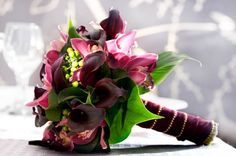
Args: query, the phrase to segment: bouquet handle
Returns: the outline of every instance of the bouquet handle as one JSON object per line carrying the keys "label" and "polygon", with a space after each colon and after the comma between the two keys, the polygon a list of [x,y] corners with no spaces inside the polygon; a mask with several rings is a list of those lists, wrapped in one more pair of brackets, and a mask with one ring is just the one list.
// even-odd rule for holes
{"label": "bouquet handle", "polygon": [[162,106],[149,101],[144,101],[146,108],[153,113],[164,117],[163,119],[153,120],[147,121],[139,124],[140,127],[153,129],[159,132],[162,132],[166,134],[174,136],[179,140],[184,141],[184,140],[188,140],[198,145],[209,145],[213,140],[217,134],[218,132],[218,125],[216,122],[212,121],[206,120],[198,116],[191,115],[184,112],[174,110],[163,107]]}

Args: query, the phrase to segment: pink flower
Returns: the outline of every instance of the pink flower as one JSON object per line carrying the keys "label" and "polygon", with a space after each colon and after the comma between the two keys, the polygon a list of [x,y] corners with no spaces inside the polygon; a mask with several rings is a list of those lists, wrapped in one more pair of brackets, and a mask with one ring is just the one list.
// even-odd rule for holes
{"label": "pink flower", "polygon": [[129,76],[139,85],[143,83],[146,79],[147,77],[155,68],[156,67],[157,55],[149,53],[142,55],[138,56],[132,55],[134,56],[129,56],[121,52],[115,52],[113,53],[109,53],[108,58],[108,63],[111,68],[115,69],[120,68],[126,70]]}
{"label": "pink flower", "polygon": [[76,39],[71,39],[71,44],[73,48],[74,49],[78,51],[79,51],[80,55],[84,58],[88,55],[92,53],[93,52],[99,51],[103,51],[103,47],[102,49],[101,45],[97,44],[96,42],[91,40],[87,40],[75,38]]}
{"label": "pink flower", "polygon": [[136,31],[131,31],[125,34],[120,34],[114,39],[106,41],[106,47],[108,52],[112,53],[117,52],[121,52],[126,54],[130,54],[131,49],[134,44],[135,40]]}
{"label": "pink flower", "polygon": [[40,106],[44,108],[47,108],[48,106],[48,95],[52,88],[52,79],[51,66],[48,64],[46,64],[45,67],[45,74],[43,78],[43,87],[42,89],[44,90],[39,97],[38,97],[37,93],[39,88],[35,88],[35,100],[31,102],[26,104],[27,106],[31,106],[31,107],[39,105]]}
{"label": "pink flower", "polygon": [[125,69],[130,77],[131,78],[139,85],[143,83],[146,79],[150,72],[154,70],[156,66],[157,56],[154,54],[149,53],[142,55],[139,56],[131,55],[131,49],[133,45],[134,45],[136,32],[132,31],[125,34],[118,34],[115,39],[110,40],[106,41],[106,49],[108,52],[108,63],[111,68],[115,69],[119,68],[121,69]]}

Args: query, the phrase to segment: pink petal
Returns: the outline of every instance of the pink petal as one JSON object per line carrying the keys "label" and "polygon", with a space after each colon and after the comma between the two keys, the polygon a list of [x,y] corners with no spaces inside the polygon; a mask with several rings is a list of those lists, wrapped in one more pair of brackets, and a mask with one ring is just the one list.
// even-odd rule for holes
{"label": "pink petal", "polygon": [[82,69],[77,69],[79,70],[74,71],[73,75],[70,80],[71,82],[76,81],[80,81],[80,70]]}
{"label": "pink petal", "polygon": [[60,50],[61,52],[61,50],[65,44],[66,43],[60,40],[54,40],[50,42],[50,46],[52,47],[52,50],[55,50],[59,52]]}
{"label": "pink petal", "polygon": [[80,145],[87,144],[91,142],[95,137],[97,133],[97,128],[91,130],[87,130],[87,131],[81,133],[77,133],[77,134],[70,137],[70,138],[73,142],[74,143]]}
{"label": "pink petal", "polygon": [[57,50],[51,50],[47,52],[46,57],[47,62],[51,65],[58,59],[59,55],[59,54]]}
{"label": "pink petal", "polygon": [[116,52],[115,57],[118,61],[119,63],[119,67],[122,68],[130,61],[130,57],[123,53],[117,53]]}
{"label": "pink petal", "polygon": [[43,83],[44,81],[44,86],[46,90],[50,90],[52,86],[51,83],[52,85],[52,75],[51,66],[48,64],[46,64],[45,69],[45,74],[44,79]]}
{"label": "pink petal", "polygon": [[117,44],[116,42],[118,49],[119,47],[119,51],[126,53],[126,54],[130,52],[130,50],[134,44],[135,39],[136,31],[132,31],[130,32],[125,34],[119,35],[117,39]]}
{"label": "pink petal", "polygon": [[103,149],[107,149],[107,145],[104,139],[105,131],[104,133],[104,128],[102,128],[102,130],[100,138],[100,144],[102,148]]}
{"label": "pink petal", "polygon": [[61,25],[58,25],[58,29],[63,40],[65,43],[67,41],[68,35],[66,33],[66,28]]}
{"label": "pink petal", "polygon": [[87,55],[91,53],[90,50],[90,46],[88,42],[84,40],[75,38],[76,39],[71,39],[71,44],[73,48],[74,49],[78,51],[79,51],[82,56],[82,57],[86,57]]}
{"label": "pink petal", "polygon": [[35,100],[31,102],[26,104],[26,106],[31,106],[31,107],[39,105],[43,107],[43,108],[47,108],[48,106],[48,96],[49,92],[47,90],[42,96]]}
{"label": "pink petal", "polygon": [[[140,66],[142,67],[146,67],[153,68],[155,66],[157,59],[157,55],[155,54],[147,53],[149,54],[139,55],[141,56],[132,57],[132,60],[127,64],[125,68],[129,71],[134,69]],[[147,69],[150,70],[152,69]]]}
{"label": "pink petal", "polygon": [[131,71],[128,73],[132,80],[136,82],[135,83],[139,85],[143,83],[144,82],[146,78],[146,74],[142,72],[136,71]]}
{"label": "pink petal", "polygon": [[111,53],[116,52],[117,52],[117,48],[118,49],[116,44],[116,40],[114,38],[113,40],[109,40],[105,42],[106,44],[107,51]]}

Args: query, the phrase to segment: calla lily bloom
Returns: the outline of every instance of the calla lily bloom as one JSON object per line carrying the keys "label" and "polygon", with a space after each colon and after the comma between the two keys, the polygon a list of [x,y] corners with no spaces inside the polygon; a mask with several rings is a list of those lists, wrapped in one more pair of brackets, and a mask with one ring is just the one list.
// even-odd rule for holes
{"label": "calla lily bloom", "polygon": [[[37,87],[35,87],[35,100],[31,102],[26,104],[28,106],[36,106],[38,105],[44,108],[47,108],[48,106],[48,95],[52,88],[52,75],[51,70],[52,70],[50,65],[48,64],[46,64],[45,67],[45,74],[43,80],[43,89],[44,89],[43,94],[42,91],[42,89],[41,89]],[[39,96],[37,95],[42,92],[41,96]]]}
{"label": "calla lily bloom", "polygon": [[[48,119],[46,117],[45,111],[42,107],[38,106],[34,107],[33,108],[33,115],[36,115],[35,120],[35,125],[36,127],[40,127],[44,125],[46,122],[47,124]],[[36,111],[37,108],[37,113]]]}
{"label": "calla lily bloom", "polygon": [[94,92],[94,96],[97,98],[98,102],[96,103],[95,104],[96,107],[101,108],[109,108],[111,107],[117,102],[118,98],[122,96],[123,94],[122,90],[118,87],[116,86],[112,80],[113,79],[107,78],[103,78],[96,83]]}
{"label": "calla lily bloom", "polygon": [[99,52],[95,52],[88,55],[84,58],[84,64],[81,69],[80,72],[79,77],[80,75],[80,81],[83,86],[87,86],[88,85],[93,86],[95,83],[96,76],[96,72],[104,63],[106,59],[106,55],[105,52],[101,51],[97,51]]}
{"label": "calla lily bloom", "polygon": [[79,104],[78,106],[74,107],[70,113],[69,117],[63,121],[63,119],[59,125],[67,125],[71,130],[71,132],[83,132],[87,130],[91,130],[100,126],[105,117],[105,109],[100,108],[96,108],[89,104]]}
{"label": "calla lily bloom", "polygon": [[52,66],[52,75],[53,83],[52,83],[54,90],[55,88],[56,93],[58,93],[62,90],[67,87],[68,83],[65,78],[64,75],[62,65],[64,59],[64,55],[62,56],[56,60]]}
{"label": "calla lily bloom", "polygon": [[115,38],[117,34],[122,33],[124,33],[126,25],[126,24],[122,19],[120,16],[119,11],[117,10],[110,10],[108,18],[107,18],[100,22],[101,27],[104,29],[107,35],[107,40],[113,39]]}

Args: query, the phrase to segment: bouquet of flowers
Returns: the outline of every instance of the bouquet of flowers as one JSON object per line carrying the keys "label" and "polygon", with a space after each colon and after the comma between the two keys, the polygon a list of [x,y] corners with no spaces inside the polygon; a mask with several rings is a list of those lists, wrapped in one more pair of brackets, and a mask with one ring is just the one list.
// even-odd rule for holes
{"label": "bouquet of flowers", "polygon": [[35,123],[36,127],[40,127],[47,123],[48,125],[44,132],[42,141],[30,141],[29,144],[43,146],[57,150],[81,152],[89,152],[110,151],[110,144],[116,144],[126,139],[130,135],[133,125],[138,125],[145,128],[150,128],[176,137],[180,140],[189,140],[197,144],[209,144],[213,139],[217,133],[217,124],[212,121],[208,121],[195,116],[161,107],[156,100],[156,104],[141,99],[140,95],[149,91],[162,82],[173,70],[180,63],[189,56],[170,52],[163,52],[158,55],[151,53],[146,53],[139,55],[131,54],[135,45],[135,31],[125,32],[126,23],[120,16],[118,10],[110,10],[109,16],[98,24],[92,23],[94,31],[89,31],[83,26],[75,27],[69,19],[67,32],[64,32],[60,29],[61,38],[51,42],[51,49],[45,54],[40,74],[42,86],[36,86],[34,92],[35,96],[34,100],[26,105],[32,107],[35,118]]}

